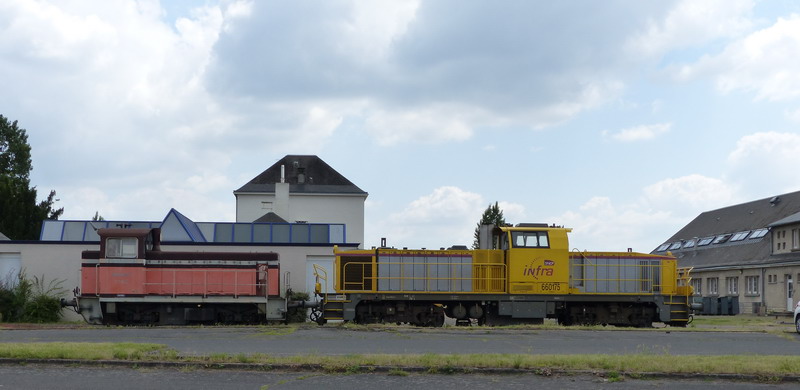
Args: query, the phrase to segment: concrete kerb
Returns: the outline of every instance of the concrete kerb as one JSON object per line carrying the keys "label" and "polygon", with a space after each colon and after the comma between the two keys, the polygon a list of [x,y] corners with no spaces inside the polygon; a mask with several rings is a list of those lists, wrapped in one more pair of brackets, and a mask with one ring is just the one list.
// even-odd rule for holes
{"label": "concrete kerb", "polygon": [[430,368],[415,366],[364,366],[332,367],[316,364],[281,364],[190,362],[151,361],[106,360],[54,359],[30,359],[0,358],[0,365],[24,365],[28,364],[74,366],[146,368],[199,369],[219,370],[224,369],[250,371],[326,372],[331,373],[389,373],[393,371],[402,371],[410,373],[430,374],[523,375],[558,376],[575,376],[580,375],[589,376],[627,378],[631,379],[716,380],[767,383],[800,383],[800,375],[782,375],[776,376],[747,374],[671,373],[649,372],[629,372],[586,370],[570,370],[543,368],[520,369],[516,368],[483,368],[450,366],[437,368]]}

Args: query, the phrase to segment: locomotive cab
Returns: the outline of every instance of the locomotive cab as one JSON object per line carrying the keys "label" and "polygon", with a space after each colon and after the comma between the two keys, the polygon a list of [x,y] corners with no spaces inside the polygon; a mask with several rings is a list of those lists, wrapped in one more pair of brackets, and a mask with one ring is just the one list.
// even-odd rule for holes
{"label": "locomotive cab", "polygon": [[567,234],[572,229],[550,227],[545,224],[519,224],[513,227],[502,227],[498,228],[500,236],[500,247],[505,250],[508,273],[509,293],[514,294],[522,293],[527,294],[558,294],[567,293],[569,288],[569,247]]}

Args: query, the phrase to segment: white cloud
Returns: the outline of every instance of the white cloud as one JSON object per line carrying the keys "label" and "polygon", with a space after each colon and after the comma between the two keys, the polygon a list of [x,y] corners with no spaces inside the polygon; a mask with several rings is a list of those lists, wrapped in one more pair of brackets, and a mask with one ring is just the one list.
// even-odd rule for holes
{"label": "white cloud", "polygon": [[800,55],[800,15],[792,15],[787,18],[779,18],[776,23],[769,27],[755,32],[730,44],[719,55],[707,55],[695,64],[687,65],[675,70],[676,78],[685,79],[708,76],[714,78],[717,88],[724,93],[741,90],[755,93],[757,100],[779,101],[800,98],[800,70],[796,65],[796,60]]}
{"label": "white cloud", "polygon": [[697,174],[692,174],[683,177],[666,179],[645,187],[643,191],[647,204],[658,209],[675,210],[686,210],[689,215],[729,205],[737,200],[737,188],[720,179],[708,177]]}
{"label": "white cloud", "polygon": [[[253,2],[250,17],[236,20],[236,25],[222,30],[205,82],[216,99],[249,100],[248,106],[271,105],[278,101],[302,106],[310,101],[359,107],[341,115],[346,123],[349,119],[366,125],[365,130],[380,146],[410,142],[439,143],[469,140],[478,129],[509,126],[539,129],[560,124],[583,112],[613,101],[623,93],[629,68],[639,57],[624,58],[620,44],[641,28],[648,17],[658,17],[664,5],[626,5],[616,8],[601,4],[582,5],[585,12],[575,14],[562,7],[545,3],[512,2],[498,8],[485,3],[441,2],[361,2],[341,1],[318,4]],[[611,22],[622,17],[632,22],[623,24]],[[237,105],[228,103],[227,108],[234,111]]]}
{"label": "white cloud", "polygon": [[498,207],[502,210],[505,220],[509,223],[518,224],[516,223],[534,222],[538,221],[529,221],[526,208],[524,205],[505,201],[498,202]]}
{"label": "white cloud", "polygon": [[788,166],[796,166],[800,159],[800,135],[793,133],[763,132],[746,136],[742,138],[737,142],[736,149],[729,154],[729,161],[734,164],[741,164],[766,163],[774,166],[775,164],[782,163]]}
{"label": "white cloud", "polygon": [[599,196],[592,197],[576,210],[568,211],[553,219],[566,226],[574,228],[572,239],[573,246],[581,250],[600,250],[623,251],[629,248],[641,252],[649,252],[702,212],[734,204],[739,201],[737,187],[727,183],[723,180],[695,174],[672,179],[665,179],[645,187],[638,198],[628,202],[616,203],[609,197]]}
{"label": "white cloud", "polygon": [[626,142],[630,142],[646,140],[650,140],[670,131],[672,124],[670,123],[659,123],[661,124],[644,125],[623,129],[613,134],[606,131],[602,132],[604,136],[608,136],[617,141]]}
{"label": "white cloud", "polygon": [[794,168],[800,165],[800,134],[771,132],[761,132],[742,137],[737,143],[736,148],[727,156],[731,172],[730,177],[740,183],[740,187],[750,189],[754,196],[769,196],[769,193],[761,193],[766,189],[775,189],[772,191],[789,192],[800,190],[800,171]]}
{"label": "white cloud", "polygon": [[466,218],[476,210],[480,210],[483,200],[481,195],[463,190],[457,187],[449,186],[445,186],[434,189],[432,193],[421,197],[409,204],[402,212],[390,215],[390,219],[398,222],[423,224],[433,222],[459,220]]}
{"label": "white cloud", "polygon": [[431,248],[448,247],[452,245],[471,245],[473,230],[485,206],[483,196],[452,186],[445,186],[434,189],[430,194],[422,196],[408,204],[402,211],[390,214],[387,218],[376,221],[374,226],[369,226],[368,230],[378,232],[389,240],[389,245],[408,247],[424,247]]}
{"label": "white cloud", "polygon": [[798,109],[790,110],[786,110],[785,112],[785,116],[790,120],[793,122],[800,124],[800,108],[796,108]]}
{"label": "white cloud", "polygon": [[663,19],[651,19],[645,32],[629,40],[627,47],[631,54],[638,55],[660,56],[672,49],[677,49],[689,47],[697,47],[715,39],[739,35],[749,30],[753,24],[749,18],[755,2],[748,0],[721,0],[705,1],[683,0],[670,10]]}
{"label": "white cloud", "polygon": [[[401,211],[389,213],[387,218],[373,218],[368,212],[366,246],[376,245],[381,237],[386,237],[390,246],[417,248],[433,248],[448,247],[452,245],[472,245],[475,227],[485,209],[489,204],[482,195],[464,190],[454,186],[443,186],[434,189],[431,193],[419,197],[408,204]],[[514,223],[528,222],[525,205],[504,201],[497,202],[507,221]],[[368,201],[368,205],[374,205],[374,201]]]}
{"label": "white cloud", "polygon": [[388,145],[406,142],[425,143],[438,143],[450,141],[464,141],[472,136],[472,128],[464,119],[457,117],[461,115],[460,111],[446,108],[430,107],[404,111],[379,111],[371,113],[367,116],[365,126],[366,132],[372,135],[379,145]]}
{"label": "white cloud", "polygon": [[653,250],[658,241],[664,239],[665,230],[672,229],[683,221],[665,211],[656,211],[644,208],[636,204],[614,205],[611,199],[607,197],[593,197],[579,207],[578,211],[568,211],[551,219],[567,227],[574,228],[570,240],[571,249],[595,251],[624,251],[631,247],[634,251],[647,253]]}

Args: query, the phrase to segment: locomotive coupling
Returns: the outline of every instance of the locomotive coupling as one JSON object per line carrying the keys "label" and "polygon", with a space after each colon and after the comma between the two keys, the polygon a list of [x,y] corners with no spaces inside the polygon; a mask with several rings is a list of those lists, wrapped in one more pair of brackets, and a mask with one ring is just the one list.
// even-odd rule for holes
{"label": "locomotive coupling", "polygon": [[321,306],[320,302],[318,301],[288,301],[287,304],[287,308],[315,308]]}
{"label": "locomotive coupling", "polygon": [[70,300],[66,300],[65,298],[61,298],[60,301],[60,303],[62,308],[67,307],[71,307],[78,308],[78,306],[77,302],[75,298],[73,298]]}

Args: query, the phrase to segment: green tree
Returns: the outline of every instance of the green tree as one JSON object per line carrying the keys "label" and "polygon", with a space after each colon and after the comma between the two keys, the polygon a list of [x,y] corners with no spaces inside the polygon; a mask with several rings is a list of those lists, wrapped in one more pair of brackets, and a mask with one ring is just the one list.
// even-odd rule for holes
{"label": "green tree", "polygon": [[57,219],[63,212],[63,208],[54,209],[56,191],[51,191],[46,199],[37,203],[37,191],[35,187],[31,187],[29,176],[32,169],[31,150],[25,129],[19,127],[17,121],[10,122],[6,117],[0,115],[0,231],[11,239],[20,240],[32,240],[39,239],[43,219]]}
{"label": "green tree", "polygon": [[499,207],[498,202],[495,202],[494,206],[490,204],[487,208],[483,213],[480,220],[477,224],[474,234],[473,249],[477,249],[479,246],[479,234],[481,225],[485,225],[490,224],[497,226],[506,226],[507,223],[504,217],[503,212]]}
{"label": "green tree", "polygon": [[102,217],[99,213],[99,211],[96,211],[95,215],[92,217],[92,221],[105,221],[104,217]]}

